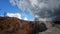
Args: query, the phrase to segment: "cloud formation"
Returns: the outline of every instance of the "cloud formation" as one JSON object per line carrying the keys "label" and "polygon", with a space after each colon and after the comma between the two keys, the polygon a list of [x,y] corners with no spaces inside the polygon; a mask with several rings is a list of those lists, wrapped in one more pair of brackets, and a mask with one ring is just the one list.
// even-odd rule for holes
{"label": "cloud formation", "polygon": [[20,19],[27,20],[29,19],[27,17],[21,18],[23,16],[21,14],[17,13],[7,13],[7,16],[11,17],[15,17]]}
{"label": "cloud formation", "polygon": [[14,0],[10,0],[10,3],[12,3],[12,5],[16,5],[16,4]]}
{"label": "cloud formation", "polygon": [[17,13],[7,13],[7,16],[11,17],[15,17],[21,19],[22,19],[21,16],[21,14]]}
{"label": "cloud formation", "polygon": [[26,16],[24,19],[24,20],[28,20]]}
{"label": "cloud formation", "polygon": [[[28,11],[29,9],[31,13],[35,16],[37,15],[42,21],[43,19],[47,21],[58,21],[56,20],[60,21],[60,0],[14,0],[15,4],[17,5],[19,9],[25,10],[27,7]],[[13,4],[13,3],[12,2],[12,4]]]}

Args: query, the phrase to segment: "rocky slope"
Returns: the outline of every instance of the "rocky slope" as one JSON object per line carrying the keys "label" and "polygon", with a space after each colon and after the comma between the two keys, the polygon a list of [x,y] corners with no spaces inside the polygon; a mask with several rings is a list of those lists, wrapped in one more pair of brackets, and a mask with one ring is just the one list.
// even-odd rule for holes
{"label": "rocky slope", "polygon": [[42,32],[46,30],[47,30],[47,29],[44,23],[38,24],[37,25],[38,22],[35,23],[31,21],[20,20],[20,19],[13,17],[0,17],[0,34],[37,34],[38,32]]}
{"label": "rocky slope", "polygon": [[47,22],[35,21],[27,21],[23,20],[13,17],[1,17],[0,15],[0,34],[60,34],[60,22],[58,21],[54,22],[56,21],[52,22]]}
{"label": "rocky slope", "polygon": [[31,32],[32,30],[32,28],[33,24],[28,22],[28,21],[19,20],[19,19],[12,17],[0,17],[0,34],[27,34]]}

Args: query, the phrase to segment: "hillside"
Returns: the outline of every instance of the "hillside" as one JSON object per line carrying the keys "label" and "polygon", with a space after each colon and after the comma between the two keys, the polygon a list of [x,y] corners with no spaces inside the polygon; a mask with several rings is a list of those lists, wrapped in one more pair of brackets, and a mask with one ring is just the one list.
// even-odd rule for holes
{"label": "hillside", "polygon": [[14,17],[0,17],[0,34],[35,34],[39,32],[45,31],[47,29],[44,23],[41,23],[39,26],[36,22],[36,25],[33,20],[33,22],[31,21],[22,20]]}
{"label": "hillside", "polygon": [[[0,17],[0,34],[27,34],[31,32],[32,30],[32,24],[30,23],[26,23],[29,21],[24,21],[14,17]],[[21,24],[21,22],[22,22],[22,23]]]}
{"label": "hillside", "polygon": [[60,21],[48,22],[36,21],[29,21],[23,20],[13,17],[1,17],[0,15],[0,34],[49,34],[47,33],[52,34],[60,34]]}

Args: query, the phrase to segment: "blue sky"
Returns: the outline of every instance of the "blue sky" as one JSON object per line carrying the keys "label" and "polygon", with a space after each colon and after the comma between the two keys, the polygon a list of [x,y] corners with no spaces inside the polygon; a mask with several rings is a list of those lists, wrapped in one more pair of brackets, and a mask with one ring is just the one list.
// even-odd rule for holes
{"label": "blue sky", "polygon": [[15,13],[24,14],[25,13],[27,16],[25,16],[21,15],[21,18],[24,19],[25,17],[29,20],[33,20],[34,18],[31,14],[27,9],[24,11],[24,13],[23,12],[23,11],[16,6],[17,5],[13,6],[12,5],[9,1],[10,0],[0,0],[0,16],[4,16],[4,12],[6,12],[6,17],[7,15],[7,13],[11,13],[15,14]]}

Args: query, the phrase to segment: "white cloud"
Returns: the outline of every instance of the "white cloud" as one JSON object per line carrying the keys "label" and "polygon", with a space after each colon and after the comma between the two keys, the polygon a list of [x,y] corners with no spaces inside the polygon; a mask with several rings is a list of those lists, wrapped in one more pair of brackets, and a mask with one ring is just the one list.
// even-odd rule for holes
{"label": "white cloud", "polygon": [[7,13],[7,16],[11,17],[15,17],[21,19],[22,19],[21,16],[21,14],[17,13]]}
{"label": "white cloud", "polygon": [[26,18],[25,16],[24,20],[28,20],[27,16]]}
{"label": "white cloud", "polygon": [[35,7],[33,6],[38,4],[37,0],[30,0],[32,6]]}
{"label": "white cloud", "polygon": [[[11,17],[15,17],[21,19],[22,19],[21,16],[21,14],[17,13],[7,13],[7,16]],[[27,16],[26,18],[25,16],[23,20],[28,20]]]}
{"label": "white cloud", "polygon": [[15,1],[14,0],[10,0],[10,2],[12,5],[16,5]]}

